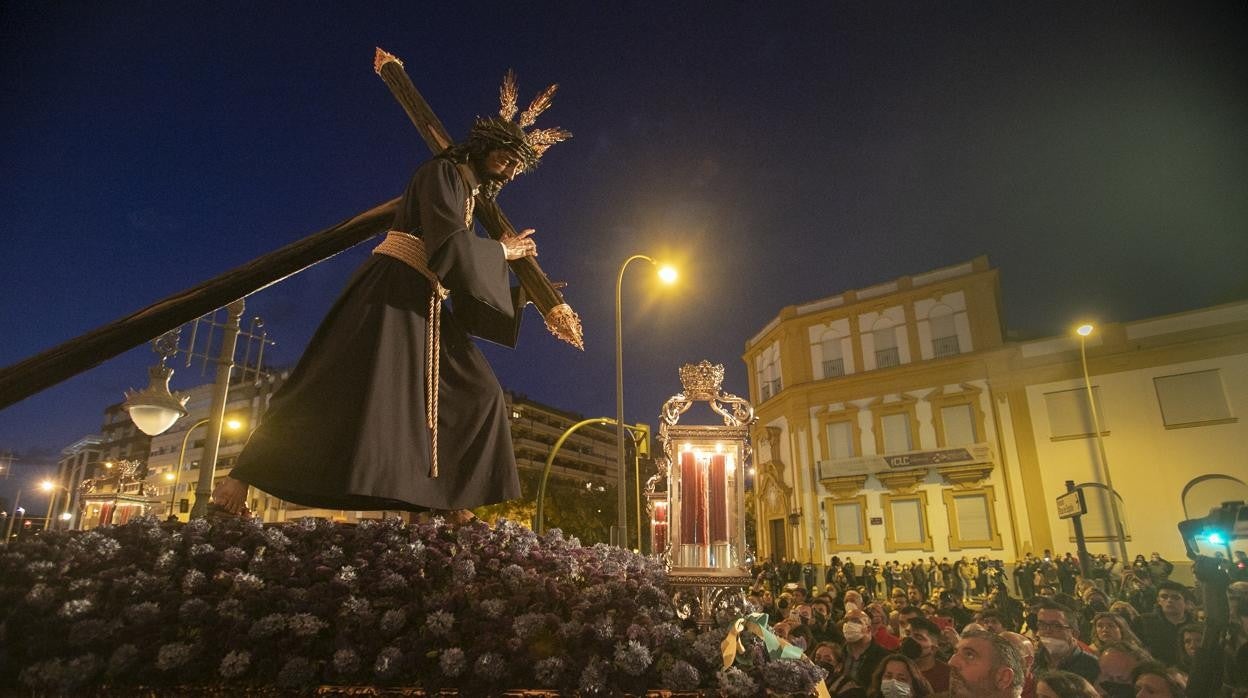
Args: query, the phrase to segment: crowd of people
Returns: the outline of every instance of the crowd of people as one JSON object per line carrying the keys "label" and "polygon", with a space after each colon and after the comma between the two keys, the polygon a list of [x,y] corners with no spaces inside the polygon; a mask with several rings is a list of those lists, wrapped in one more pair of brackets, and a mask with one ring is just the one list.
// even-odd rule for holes
{"label": "crowd of people", "polygon": [[1124,568],[1112,556],[1091,557],[1084,568],[1071,553],[1057,558],[1046,551],[1043,556],[1025,555],[1007,572],[1005,562],[984,557],[900,562],[832,557],[819,585],[813,565],[782,561],[757,564],[749,601],[768,615],[774,632],[828,671],[827,686],[832,696],[984,696],[1057,698],[1107,696],[1223,696],[1248,697],[1248,581],[1236,581],[1236,567],[1221,559],[1196,563],[1196,589],[1171,579],[1174,565],[1154,552],[1150,559],[1140,555]]}

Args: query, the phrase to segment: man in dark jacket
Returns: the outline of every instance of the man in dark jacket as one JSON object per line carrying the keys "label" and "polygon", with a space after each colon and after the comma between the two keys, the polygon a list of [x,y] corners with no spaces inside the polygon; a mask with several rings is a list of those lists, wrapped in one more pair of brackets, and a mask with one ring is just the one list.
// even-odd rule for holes
{"label": "man in dark jacket", "polygon": [[1178,582],[1166,580],[1158,585],[1155,610],[1142,616],[1140,620],[1139,636],[1144,645],[1155,658],[1169,666],[1179,664],[1179,629],[1194,620],[1193,613],[1189,605],[1187,588]]}

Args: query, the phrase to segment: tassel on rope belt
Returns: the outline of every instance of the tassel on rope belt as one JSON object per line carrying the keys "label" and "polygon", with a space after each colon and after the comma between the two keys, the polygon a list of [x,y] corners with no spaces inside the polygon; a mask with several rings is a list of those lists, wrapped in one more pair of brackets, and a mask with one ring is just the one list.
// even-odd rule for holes
{"label": "tassel on rope belt", "polygon": [[443,300],[449,295],[449,291],[441,284],[440,280],[428,266],[428,259],[423,240],[411,234],[397,231],[389,231],[384,240],[373,250],[373,254],[382,254],[398,259],[426,278],[430,283],[432,291],[429,298],[428,326],[426,336],[426,363],[425,368],[426,420],[431,436],[431,461],[429,477],[438,478],[438,441],[437,437],[440,340],[440,318]]}

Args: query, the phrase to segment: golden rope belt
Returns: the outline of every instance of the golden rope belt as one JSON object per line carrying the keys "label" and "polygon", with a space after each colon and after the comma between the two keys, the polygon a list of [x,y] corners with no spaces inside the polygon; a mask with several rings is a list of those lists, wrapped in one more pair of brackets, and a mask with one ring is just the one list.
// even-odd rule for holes
{"label": "golden rope belt", "polygon": [[373,250],[373,254],[382,254],[398,259],[429,280],[432,290],[429,299],[428,324],[426,336],[426,363],[425,367],[426,420],[431,436],[431,461],[429,477],[438,478],[437,426],[439,373],[440,367],[440,318],[443,300],[450,294],[428,265],[428,259],[423,240],[411,234],[397,231],[389,231],[385,239]]}

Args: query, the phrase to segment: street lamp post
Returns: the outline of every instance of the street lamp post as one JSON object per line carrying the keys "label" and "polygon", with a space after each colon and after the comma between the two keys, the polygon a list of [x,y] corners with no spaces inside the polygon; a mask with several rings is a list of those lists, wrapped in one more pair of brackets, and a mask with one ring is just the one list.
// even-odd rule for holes
{"label": "street lamp post", "polygon": [[8,513],[4,544],[7,548],[11,537],[14,521],[16,519],[19,508],[22,491],[19,489],[16,494],[13,506],[12,511]]}
{"label": "street lamp post", "polygon": [[[645,260],[657,266],[657,261],[646,255],[637,254],[627,258],[620,267],[615,291],[616,387],[616,425],[617,447],[617,524],[618,534],[617,543],[622,547],[628,548],[627,503],[627,470],[625,466],[625,435],[623,397],[622,306],[622,282],[626,268],[633,260]],[[662,266],[659,271],[660,278],[666,283],[674,283],[676,276],[675,270],[669,266]],[[640,520],[639,531],[638,547],[640,548]]]}
{"label": "street lamp post", "polygon": [[59,494],[56,490],[64,490],[68,500],[70,493],[69,489],[48,479],[44,479],[40,484],[40,489],[49,494],[48,508],[45,517],[44,530],[51,530],[52,526],[52,513],[56,499]]}
{"label": "street lamp post", "polygon": [[[175,514],[174,509],[177,489],[180,483],[180,473],[184,466],[186,452],[188,447],[189,437],[196,428],[208,424],[212,421],[210,417],[197,421],[187,429],[182,442],[172,479],[173,483],[170,501],[170,514]],[[225,421],[225,427],[234,432],[243,426],[238,420],[230,419]],[[201,469],[204,461],[201,457]]]}
{"label": "street lamp post", "polygon": [[1096,329],[1090,324],[1082,324],[1076,331],[1080,338],[1080,354],[1085,387],[1092,419],[1095,439],[1108,493],[1112,518],[1115,527],[1121,563],[1125,568],[1129,563],[1125,540],[1125,534],[1105,448],[1087,362],[1086,349],[1086,338]]}

